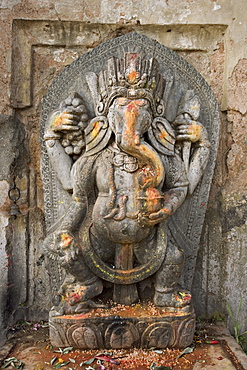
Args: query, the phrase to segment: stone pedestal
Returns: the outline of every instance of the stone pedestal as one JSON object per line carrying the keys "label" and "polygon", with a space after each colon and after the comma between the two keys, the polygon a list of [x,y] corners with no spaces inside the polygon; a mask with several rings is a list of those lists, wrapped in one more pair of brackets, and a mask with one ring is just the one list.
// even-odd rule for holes
{"label": "stone pedestal", "polygon": [[195,327],[195,315],[192,306],[186,308],[186,310],[176,308],[173,312],[150,305],[139,304],[132,306],[124,306],[118,305],[110,309],[93,309],[86,313],[60,316],[54,316],[55,312],[50,311],[50,336],[51,342],[54,347],[64,347],[71,346],[75,348],[86,349],[100,349],[104,348],[108,349],[133,348],[183,348],[188,346],[192,343]]}

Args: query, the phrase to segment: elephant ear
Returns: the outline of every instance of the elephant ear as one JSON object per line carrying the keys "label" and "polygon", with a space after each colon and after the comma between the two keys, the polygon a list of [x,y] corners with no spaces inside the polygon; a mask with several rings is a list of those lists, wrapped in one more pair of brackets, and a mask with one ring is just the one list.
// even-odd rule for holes
{"label": "elephant ear", "polygon": [[148,131],[148,135],[149,139],[156,150],[163,154],[168,155],[174,155],[175,136],[175,132],[172,128],[170,124],[165,118],[161,117],[156,117],[153,121],[151,126]]}
{"label": "elephant ear", "polygon": [[85,130],[86,152],[85,152],[84,156],[90,156],[95,154],[102,150],[107,145],[110,138],[112,132],[109,126],[109,124],[107,118],[103,116],[98,116],[91,120],[87,127],[86,126]]}

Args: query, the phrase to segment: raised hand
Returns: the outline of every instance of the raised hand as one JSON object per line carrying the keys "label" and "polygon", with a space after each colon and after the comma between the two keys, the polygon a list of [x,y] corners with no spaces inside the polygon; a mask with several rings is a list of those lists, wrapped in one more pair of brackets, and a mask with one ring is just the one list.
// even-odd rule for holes
{"label": "raised hand", "polygon": [[74,240],[74,238],[69,232],[65,231],[60,231],[57,233],[55,233],[55,244],[57,248],[57,252],[60,258],[60,262],[63,267],[70,266],[74,264],[74,262],[77,258],[79,252],[79,248],[76,244]]}
{"label": "raised hand", "polygon": [[60,104],[59,110],[52,115],[50,119],[50,125],[49,129],[58,132],[63,132],[83,130],[85,127],[87,120],[88,122],[88,117],[85,106],[82,99],[78,93],[73,93],[66,99]]}
{"label": "raised hand", "polygon": [[176,134],[177,132],[176,140],[181,142],[182,141],[188,141],[194,143],[201,140],[205,130],[202,124],[200,122],[192,120],[189,114],[188,115],[187,113],[179,115],[174,123],[176,126]]}
{"label": "raised hand", "polygon": [[83,132],[88,122],[88,117],[86,109],[82,99],[78,93],[74,92],[66,99],[60,104],[59,110],[55,112],[50,116],[49,123],[49,127],[45,135],[45,140],[54,139],[58,139],[63,147],[66,154],[70,156],[75,160],[79,157],[85,147],[84,133]]}

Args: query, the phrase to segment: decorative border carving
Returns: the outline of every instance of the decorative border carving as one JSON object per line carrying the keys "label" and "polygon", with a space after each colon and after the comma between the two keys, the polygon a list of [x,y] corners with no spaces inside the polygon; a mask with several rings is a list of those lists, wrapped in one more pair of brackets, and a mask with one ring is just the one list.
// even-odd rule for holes
{"label": "decorative border carving", "polygon": [[195,327],[195,315],[192,309],[192,312],[186,313],[177,312],[159,317],[130,317],[126,318],[117,316],[103,317],[80,318],[81,315],[53,317],[51,310],[50,323],[50,338],[53,346],[58,347],[73,346],[74,348],[87,349],[105,348],[109,349],[132,348],[184,348],[190,345],[193,339]]}
{"label": "decorative border carving", "polygon": [[76,324],[69,327],[65,335],[68,340],[68,343],[72,343],[70,344],[75,348],[95,349],[99,348],[103,348],[103,340],[101,332],[98,327],[94,324],[89,322],[85,324],[80,325]]}

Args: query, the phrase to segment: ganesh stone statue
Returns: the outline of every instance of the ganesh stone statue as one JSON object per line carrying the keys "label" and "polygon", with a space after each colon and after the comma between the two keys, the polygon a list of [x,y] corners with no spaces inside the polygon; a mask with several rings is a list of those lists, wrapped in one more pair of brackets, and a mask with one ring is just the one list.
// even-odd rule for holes
{"label": "ganesh stone statue", "polygon": [[[192,341],[195,319],[190,293],[183,268],[187,250],[179,241],[178,233],[183,238],[183,226],[177,226],[181,220],[185,223],[191,212],[197,212],[197,202],[201,201],[200,190],[205,204],[211,179],[204,184],[202,179],[206,171],[210,179],[210,170],[206,170],[211,151],[210,134],[213,113],[202,106],[203,91],[198,91],[198,73],[184,62],[190,73],[181,76],[181,58],[160,44],[158,51],[155,41],[136,34],[130,34],[109,42],[80,58],[57,77],[45,99],[43,118],[44,162],[44,181],[52,190],[48,196],[47,216],[49,229],[44,245],[49,267],[57,278],[54,287],[53,307],[50,312],[50,335],[53,344],[60,347],[70,345],[80,348],[129,348],[133,346],[150,347],[185,347]],[[195,228],[202,227],[203,214],[199,212]],[[212,107],[212,96],[203,80],[203,86]],[[217,117],[216,104],[213,112]],[[196,246],[191,255],[196,255]],[[197,76],[190,79],[189,74]]]}

